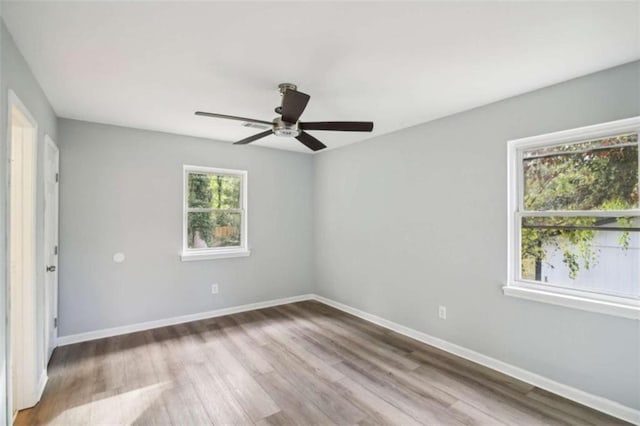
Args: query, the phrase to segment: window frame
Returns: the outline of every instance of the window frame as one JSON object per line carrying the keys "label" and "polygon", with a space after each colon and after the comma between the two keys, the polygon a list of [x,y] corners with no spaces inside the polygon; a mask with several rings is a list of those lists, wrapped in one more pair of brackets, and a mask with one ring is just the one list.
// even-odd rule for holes
{"label": "window frame", "polygon": [[[240,170],[189,165],[183,165],[183,189],[182,198],[183,210],[182,251],[180,256],[182,261],[188,261],[207,260],[249,256],[250,252],[248,244],[248,172],[245,170]],[[240,224],[241,242],[239,246],[223,247],[197,248],[188,248],[188,216],[189,210],[188,201],[189,187],[188,189],[189,177],[192,173],[239,176],[241,181],[240,188],[240,207],[239,211],[241,216]]]}
{"label": "window frame", "polygon": [[596,216],[615,215],[640,216],[640,208],[626,210],[596,211],[544,211],[524,211],[524,187],[523,152],[531,149],[563,144],[577,143],[627,133],[640,133],[640,116],[562,131],[508,141],[508,154],[507,158],[508,212],[508,251],[507,282],[503,289],[505,295],[588,311],[640,320],[640,298],[627,297],[608,295],[591,291],[571,289],[557,285],[547,285],[520,278],[521,262],[521,218],[528,216]]}

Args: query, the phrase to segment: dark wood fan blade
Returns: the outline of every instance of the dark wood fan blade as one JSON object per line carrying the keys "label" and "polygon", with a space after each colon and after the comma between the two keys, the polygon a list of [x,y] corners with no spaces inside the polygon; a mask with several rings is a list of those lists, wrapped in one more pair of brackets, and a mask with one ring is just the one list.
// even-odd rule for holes
{"label": "dark wood fan blade", "polygon": [[373,129],[373,122],[344,122],[332,121],[330,122],[315,122],[299,123],[300,128],[304,130],[338,131],[361,132],[371,132]]}
{"label": "dark wood fan blade", "polygon": [[269,125],[273,125],[273,123],[268,121],[259,120],[250,118],[234,116],[220,114],[207,112],[198,111],[194,113],[196,115],[210,117],[227,119],[241,121],[256,123],[264,124]]}
{"label": "dark wood fan blade", "polygon": [[304,93],[292,89],[288,89],[283,93],[282,108],[282,120],[289,123],[296,123],[299,119],[305,109],[310,98],[310,96]]}
{"label": "dark wood fan blade", "polygon": [[309,148],[314,151],[318,151],[327,147],[325,145],[317,139],[309,134],[304,132],[302,132],[295,138]]}
{"label": "dark wood fan blade", "polygon": [[270,130],[254,135],[239,141],[233,143],[239,145],[248,144],[257,140],[265,137],[268,136],[274,132],[270,128]]}

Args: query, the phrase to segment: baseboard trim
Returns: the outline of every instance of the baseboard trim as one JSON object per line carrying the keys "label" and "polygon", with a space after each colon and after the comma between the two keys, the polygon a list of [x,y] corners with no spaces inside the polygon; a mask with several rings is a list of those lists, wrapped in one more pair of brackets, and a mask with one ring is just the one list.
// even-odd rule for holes
{"label": "baseboard trim", "polygon": [[591,394],[576,388],[558,382],[548,378],[469,349],[394,322],[322,296],[314,295],[314,300],[401,334],[484,366],[579,403],[610,415],[635,424],[640,424],[640,411],[605,398]]}
{"label": "baseboard trim", "polygon": [[145,322],[76,334],[58,337],[56,342],[58,346],[62,346],[109,337],[147,330],[211,318],[275,306],[307,300],[314,299],[315,295],[311,294],[305,294],[296,296],[248,304],[198,313],[185,315],[158,320]]}
{"label": "baseboard trim", "polygon": [[34,405],[38,402],[39,402],[42,396],[48,380],[47,370],[45,369],[44,369],[41,374],[38,384],[37,391],[36,389],[37,394],[35,397],[35,401]]}

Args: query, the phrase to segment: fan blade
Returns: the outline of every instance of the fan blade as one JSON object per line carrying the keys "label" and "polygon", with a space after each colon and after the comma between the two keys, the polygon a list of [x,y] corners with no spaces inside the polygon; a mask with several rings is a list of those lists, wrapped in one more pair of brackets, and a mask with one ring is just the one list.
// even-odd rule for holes
{"label": "fan blade", "polygon": [[309,134],[303,131],[295,138],[309,148],[314,151],[318,151],[327,147],[325,145],[317,139]]}
{"label": "fan blade", "polygon": [[274,132],[270,128],[270,130],[254,135],[239,141],[235,142],[234,143],[234,144],[241,145],[248,144],[257,140],[265,137],[268,136]]}
{"label": "fan blade", "polygon": [[273,123],[271,122],[260,120],[250,118],[234,116],[220,114],[198,111],[194,113],[196,115],[217,118],[229,119],[233,120],[257,123],[269,125],[273,125]]}
{"label": "fan blade", "polygon": [[335,131],[364,132],[371,132],[373,129],[373,122],[341,122],[334,121],[330,122],[315,122],[299,123],[299,127],[304,130],[312,130]]}
{"label": "fan blade", "polygon": [[289,123],[296,123],[299,119],[305,109],[310,98],[310,96],[304,93],[289,89],[284,91],[282,103],[282,120]]}

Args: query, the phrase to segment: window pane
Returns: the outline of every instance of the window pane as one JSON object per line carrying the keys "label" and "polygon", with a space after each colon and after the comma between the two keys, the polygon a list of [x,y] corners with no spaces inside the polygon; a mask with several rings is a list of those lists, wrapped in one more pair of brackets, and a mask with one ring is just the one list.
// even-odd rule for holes
{"label": "window pane", "polygon": [[213,211],[215,212],[189,212],[187,227],[188,248],[194,248],[199,249],[203,248],[240,246],[241,236],[241,213],[235,212]]}
{"label": "window pane", "polygon": [[639,190],[638,185],[638,134],[632,134],[568,145],[560,145],[529,150],[524,152],[523,166],[524,174],[524,210],[536,211],[553,210],[620,210],[638,207]]}
{"label": "window pane", "polygon": [[640,217],[522,217],[521,246],[522,260],[521,279],[538,281],[542,283],[613,295],[632,297],[640,297]]}
{"label": "window pane", "polygon": [[241,177],[236,175],[218,175],[202,173],[189,173],[188,178],[189,191],[188,206],[192,208],[236,209],[241,209],[240,197]]}

